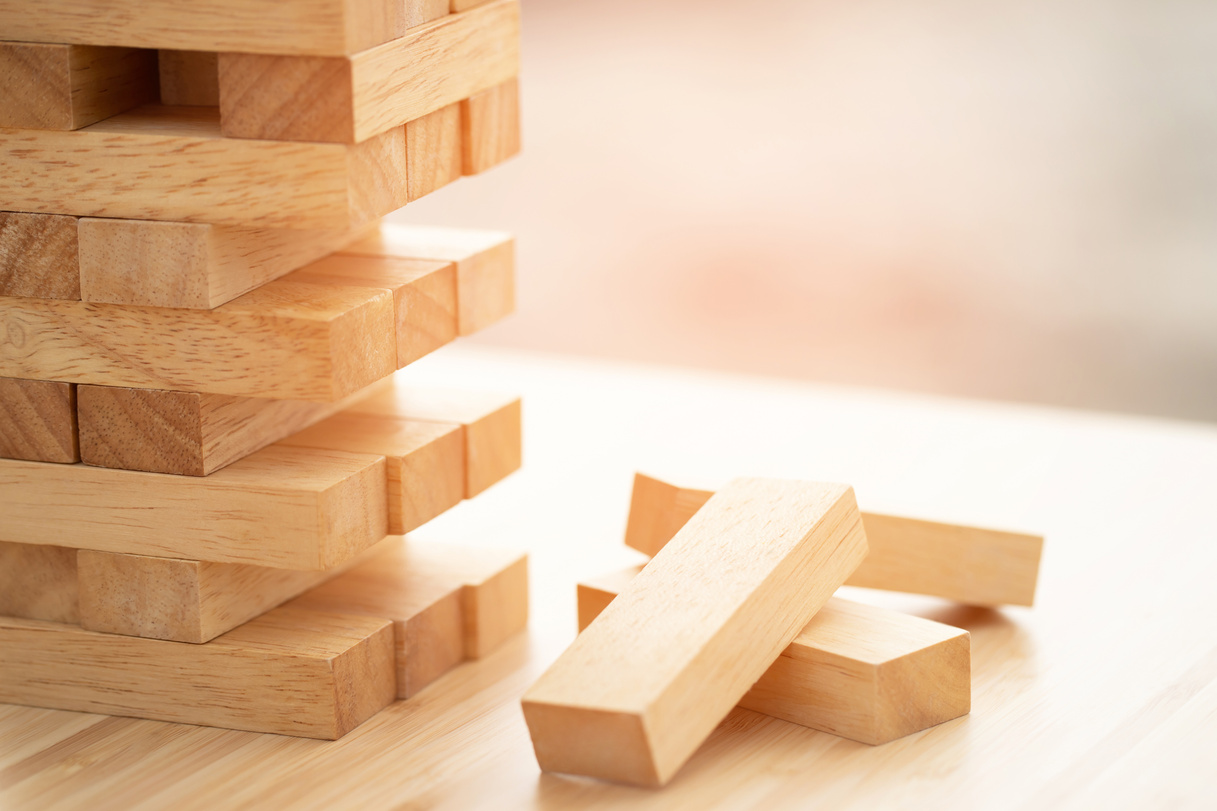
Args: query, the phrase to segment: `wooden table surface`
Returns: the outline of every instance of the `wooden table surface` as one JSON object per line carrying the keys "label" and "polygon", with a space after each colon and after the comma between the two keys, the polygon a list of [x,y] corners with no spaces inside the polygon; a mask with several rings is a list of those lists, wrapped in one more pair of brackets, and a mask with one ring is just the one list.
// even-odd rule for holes
{"label": "wooden table surface", "polygon": [[[418,533],[467,542],[528,548],[532,552],[533,614],[530,632],[482,662],[466,664],[409,702],[398,702],[336,743],[0,705],[0,808],[471,808],[921,807],[1002,808],[1217,807],[1217,428],[746,378],[465,349],[448,350],[410,370],[420,380],[520,391],[525,395],[525,470]],[[739,709],[732,713],[665,791],[655,792],[539,773],[518,704],[523,691],[575,635],[574,582],[639,559],[621,544],[632,473],[637,469],[690,486],[714,486],[740,474],[850,481],[863,509],[1043,533],[1046,539],[1037,607],[996,612],[856,589],[849,596],[907,610],[971,630],[973,648],[972,715],[883,746],[872,748]]]}

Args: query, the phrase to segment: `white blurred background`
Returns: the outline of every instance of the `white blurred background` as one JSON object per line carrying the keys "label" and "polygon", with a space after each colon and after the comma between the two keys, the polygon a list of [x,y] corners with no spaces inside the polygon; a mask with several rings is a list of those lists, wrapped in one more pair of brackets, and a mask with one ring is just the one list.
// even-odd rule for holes
{"label": "white blurred background", "polygon": [[771,374],[815,380],[1217,421],[1217,3],[1212,0],[776,0],[755,4],[709,0],[524,0],[524,154],[505,165],[437,192],[394,216],[398,220],[514,230],[518,237],[519,312],[472,341],[497,345]]}

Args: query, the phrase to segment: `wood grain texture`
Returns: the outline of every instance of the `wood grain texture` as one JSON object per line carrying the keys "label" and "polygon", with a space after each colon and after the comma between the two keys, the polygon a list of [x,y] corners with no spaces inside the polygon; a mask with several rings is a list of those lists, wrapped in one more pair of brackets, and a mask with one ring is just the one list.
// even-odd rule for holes
{"label": "wood grain texture", "polygon": [[383,223],[378,230],[342,249],[342,253],[379,256],[390,256],[454,262],[457,268],[458,334],[464,336],[479,331],[512,313],[515,308],[515,262],[514,241],[508,233],[425,226],[411,226]]}
{"label": "wood grain texture", "polygon": [[[1040,536],[962,526],[863,512],[870,552],[863,564],[850,576],[847,585],[931,595],[977,606],[1033,605],[1044,538]],[[682,488],[636,473],[625,544],[647,554],[655,555],[713,494],[709,491]]]}
{"label": "wood grain texture", "polygon": [[87,548],[105,551],[310,570],[332,568],[387,535],[387,506],[385,500],[385,463],[383,457],[334,451],[270,446],[203,479],[71,465],[0,460],[0,489],[5,495],[5,520],[0,523],[1,541]]}
{"label": "wood grain texture", "polygon": [[0,701],[324,739],[338,739],[392,701],[395,687],[392,626],[375,618],[281,608],[254,620],[203,646],[96,633],[71,625],[29,620],[0,618]]}
{"label": "wood grain texture", "polygon": [[386,458],[388,517],[389,534],[403,534],[415,529],[459,503],[464,496],[465,472],[465,437],[461,424],[414,421],[356,413],[340,413],[282,441],[284,445],[382,455]]}
{"label": "wood grain texture", "polygon": [[34,5],[25,0],[0,0],[0,14],[6,38],[20,41],[202,50],[334,55],[354,53],[404,35],[407,17],[418,15],[406,10],[418,5],[417,0],[339,0],[202,0],[185,4],[175,0],[42,0]]}
{"label": "wood grain texture", "polygon": [[409,28],[427,23],[445,16],[449,13],[449,3],[445,0],[410,0],[406,3],[405,16],[405,26]]}
{"label": "wood grain texture", "polygon": [[715,495],[558,659],[523,697],[524,713],[541,768],[652,787],[664,786],[865,557],[866,539],[852,491],[848,486],[740,478]]}
{"label": "wood grain texture", "polygon": [[0,378],[0,458],[7,458],[42,462],[71,463],[79,460],[77,420],[77,394],[75,385],[59,382]]}
{"label": "wood grain texture", "polygon": [[408,189],[408,200],[414,201],[462,177],[462,121],[460,104],[452,104],[406,123],[406,142]]}
{"label": "wood grain texture", "polygon": [[363,614],[391,619],[395,626],[398,663],[398,697],[407,699],[468,657],[484,656],[525,627],[527,620],[527,557],[518,553],[406,539],[392,539],[369,560],[294,600],[288,606],[333,612]]}
{"label": "wood grain texture", "polygon": [[287,280],[307,284],[325,284],[340,288],[359,287],[388,290],[392,294],[395,314],[394,333],[396,337],[396,368],[401,368],[452,341],[457,335],[457,277],[455,264],[451,262],[400,258],[335,254],[309,264],[289,276]]}
{"label": "wood grain texture", "polygon": [[466,459],[465,468],[465,498],[472,498],[519,468],[522,461],[521,422],[521,403],[518,397],[494,393],[410,386],[402,375],[398,375],[374,388],[375,393],[350,405],[347,412],[443,423],[455,423],[463,426]]}
{"label": "wood grain texture", "polygon": [[221,136],[215,108],[147,105],[71,133],[0,127],[0,160],[7,168],[0,176],[0,196],[8,209],[99,217],[217,223],[246,227],[340,230],[357,227],[406,204],[405,126],[386,131],[356,146],[228,139]]}
{"label": "wood grain texture", "polygon": [[197,391],[256,397],[332,402],[390,374],[396,367],[394,297],[387,291],[364,286],[295,282],[279,279],[212,310],[192,310],[8,297],[0,297],[0,375],[90,384]]}
{"label": "wood grain texture", "polygon": [[519,74],[519,0],[496,0],[466,13],[449,15],[409,30],[405,36],[347,57],[311,57],[221,52],[219,63],[220,109],[224,135],[235,138],[359,143],[501,83]]}
{"label": "wood grain texture", "polygon": [[216,107],[219,103],[218,67],[218,53],[211,51],[162,49],[158,51],[158,61],[160,96],[160,103],[169,106],[197,106]]}
{"label": "wood grain texture", "polygon": [[[971,671],[970,636],[967,631],[903,613],[832,597],[741,700],[739,706],[778,718],[871,745],[883,744],[969,713],[971,704]],[[583,630],[624,589],[642,567],[633,567],[577,584],[579,630]]]}
{"label": "wood grain texture", "polygon": [[156,58],[153,52],[139,49],[19,42],[0,42],[0,127],[18,127],[43,130],[75,130],[155,100],[157,87]]}
{"label": "wood grain texture", "polygon": [[0,542],[0,616],[74,623],[78,621],[77,550],[56,546],[40,546]]}
{"label": "wood grain texture", "polygon": [[462,162],[462,170],[465,175],[479,174],[519,153],[521,148],[519,93],[519,80],[515,78],[482,91],[460,102]]}
{"label": "wood grain texture", "polygon": [[15,296],[80,300],[80,278],[78,266],[77,218],[68,216],[11,212],[0,212],[0,296]]}

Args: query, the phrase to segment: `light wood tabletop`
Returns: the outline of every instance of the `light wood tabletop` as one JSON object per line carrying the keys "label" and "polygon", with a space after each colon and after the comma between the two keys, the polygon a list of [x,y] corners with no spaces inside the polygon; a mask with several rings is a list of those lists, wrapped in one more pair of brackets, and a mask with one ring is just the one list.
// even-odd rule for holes
{"label": "light wood tabletop", "polygon": [[[472,349],[451,349],[408,370],[420,381],[521,392],[525,399],[524,470],[416,534],[466,543],[523,548],[531,552],[532,616],[530,631],[483,661],[465,664],[409,701],[396,703],[336,743],[14,706],[0,705],[0,808],[662,808],[1145,808],[1217,808],[1217,497],[1217,427],[1157,421]],[[1045,534],[1046,538],[1036,607],[993,611],[860,589],[842,589],[849,598],[894,607],[968,629],[973,637],[973,702],[971,715],[875,748],[740,709],[733,711],[665,790],[651,791],[539,772],[518,699],[575,635],[575,582],[642,559],[621,544],[633,471],[637,469],[685,486],[713,488],[745,475],[849,482],[863,510]]]}

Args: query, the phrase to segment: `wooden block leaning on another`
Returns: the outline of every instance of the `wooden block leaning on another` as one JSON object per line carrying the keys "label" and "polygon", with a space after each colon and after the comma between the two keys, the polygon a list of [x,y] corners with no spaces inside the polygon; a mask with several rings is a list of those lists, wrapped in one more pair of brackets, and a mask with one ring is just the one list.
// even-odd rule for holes
{"label": "wooden block leaning on another", "polygon": [[354,146],[222,138],[215,108],[144,106],[70,133],[0,127],[0,198],[10,210],[98,217],[198,222],[254,228],[349,230],[403,206],[407,200],[405,127],[399,125]]}
{"label": "wooden block leaning on another", "polygon": [[347,57],[316,57],[221,52],[219,60],[220,115],[224,133],[227,137],[357,144],[515,77],[519,71],[520,6],[517,0],[495,0],[465,13],[449,15],[411,30],[402,37]]}
{"label": "wooden block leaning on another", "polygon": [[44,462],[69,463],[79,461],[76,400],[76,386],[59,382],[0,378],[0,458],[5,458]]}
{"label": "wooden block leaning on another", "polygon": [[[967,714],[970,710],[970,635],[966,631],[918,617],[832,597],[738,704],[742,707],[871,745],[882,744]],[[579,630],[586,628],[643,567],[633,567],[577,585]]]}
{"label": "wooden block leaning on another", "polygon": [[541,768],[654,787],[665,784],[792,641],[866,555],[866,540],[851,488],[840,485],[740,479],[715,495],[553,664],[523,697],[523,710]]}
{"label": "wooden block leaning on another", "polygon": [[[846,585],[931,595],[977,606],[1033,605],[1043,538],[1039,536],[947,524],[862,512],[870,550],[867,558],[847,580]],[[682,488],[636,473],[625,544],[648,555],[655,555],[713,494],[709,491]]]}
{"label": "wooden block leaning on another", "polygon": [[[0,127],[16,127],[43,130],[75,130],[155,100],[157,92],[157,65],[155,52],[130,48],[23,42],[0,42]],[[11,36],[4,21],[5,36]]]}

